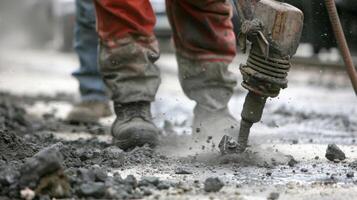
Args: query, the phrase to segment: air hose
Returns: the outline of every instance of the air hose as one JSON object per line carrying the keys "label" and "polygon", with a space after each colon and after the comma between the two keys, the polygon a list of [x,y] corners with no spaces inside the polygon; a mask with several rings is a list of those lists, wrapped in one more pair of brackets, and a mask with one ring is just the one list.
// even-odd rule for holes
{"label": "air hose", "polygon": [[337,9],[335,4],[335,0],[325,0],[325,3],[328,13],[335,37],[336,39],[346,67],[347,72],[349,76],[356,95],[357,95],[357,74],[351,55],[342,27],[338,14]]}

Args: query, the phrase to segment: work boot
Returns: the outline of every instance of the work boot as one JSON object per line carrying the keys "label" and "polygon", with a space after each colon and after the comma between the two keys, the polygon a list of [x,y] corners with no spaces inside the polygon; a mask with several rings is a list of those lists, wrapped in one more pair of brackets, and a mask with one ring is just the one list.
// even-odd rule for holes
{"label": "work boot", "polygon": [[107,117],[112,115],[112,113],[110,109],[109,103],[105,101],[82,101],[74,106],[66,118],[66,121],[68,121],[72,123],[94,123],[98,122],[99,119],[103,117]]}
{"label": "work boot", "polygon": [[146,144],[150,145],[152,147],[156,146],[158,142],[158,138],[159,130],[153,123],[150,109],[150,102],[141,101],[143,102],[135,102],[131,103],[121,104],[114,103],[115,111],[117,117],[115,121],[112,126],[113,143],[119,147],[124,150],[131,149],[138,146],[142,146]]}
{"label": "work boot", "polygon": [[194,117],[192,126],[193,136],[198,139],[206,141],[207,138],[210,137],[214,143],[218,145],[219,142],[224,135],[228,135],[234,138],[236,138],[238,134],[239,128],[239,123],[230,113],[227,107],[217,110],[211,110],[203,107],[198,104],[194,109]]}

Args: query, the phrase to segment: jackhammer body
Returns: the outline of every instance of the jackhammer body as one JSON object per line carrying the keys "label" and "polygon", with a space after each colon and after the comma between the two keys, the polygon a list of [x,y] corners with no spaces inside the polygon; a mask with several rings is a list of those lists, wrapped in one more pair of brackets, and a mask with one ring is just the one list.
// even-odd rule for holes
{"label": "jackhammer body", "polygon": [[[241,27],[239,33],[236,33],[238,42],[243,52],[247,50],[250,42],[250,50],[247,63],[240,66],[240,70],[243,77],[242,86],[249,91],[245,99],[241,116],[240,132],[239,133],[237,146],[235,150],[238,153],[244,151],[247,147],[250,130],[254,123],[260,122],[267,98],[271,97],[273,98],[278,96],[281,89],[285,89],[288,83],[287,78],[288,73],[291,67],[290,59],[295,54],[299,44],[303,26],[303,13],[298,9],[288,4],[279,2],[272,0],[233,0],[234,6],[237,12]],[[227,147],[230,145],[223,145],[224,141],[231,141],[231,139],[224,138],[219,146],[222,153],[228,152],[223,147]],[[251,12],[241,12],[247,9],[251,9]]]}

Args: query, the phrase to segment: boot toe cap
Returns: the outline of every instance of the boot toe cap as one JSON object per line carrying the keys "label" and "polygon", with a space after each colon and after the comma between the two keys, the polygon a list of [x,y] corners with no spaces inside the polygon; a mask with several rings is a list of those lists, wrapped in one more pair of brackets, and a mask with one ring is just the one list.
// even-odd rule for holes
{"label": "boot toe cap", "polygon": [[143,120],[132,120],[129,122],[120,124],[114,123],[112,130],[113,140],[116,145],[124,150],[125,150],[139,146],[142,146],[146,144],[150,145],[152,147],[156,146],[158,143],[158,136],[159,132],[158,128],[154,125],[150,123]]}

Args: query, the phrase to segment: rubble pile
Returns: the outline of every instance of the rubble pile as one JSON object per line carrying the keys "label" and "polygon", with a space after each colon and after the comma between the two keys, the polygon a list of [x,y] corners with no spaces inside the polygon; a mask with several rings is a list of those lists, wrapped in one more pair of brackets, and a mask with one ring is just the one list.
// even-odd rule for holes
{"label": "rubble pile", "polygon": [[[64,164],[65,157],[61,152],[67,147],[61,143],[57,143],[43,149],[18,166],[11,165],[1,165],[0,172],[0,197],[21,198],[30,200],[36,197],[48,199],[51,198],[85,198],[89,197],[94,198],[117,199],[138,199],[152,194],[154,190],[166,190],[171,187],[175,187],[175,184],[166,181],[162,181],[155,177],[144,177],[138,181],[133,175],[129,175],[125,178],[122,178],[119,173],[115,173],[111,176],[108,176],[108,170],[99,166],[98,164],[90,165],[83,167],[73,167],[67,168]],[[109,147],[103,150],[102,154],[114,159],[124,157],[124,153],[119,149],[113,147]]]}

